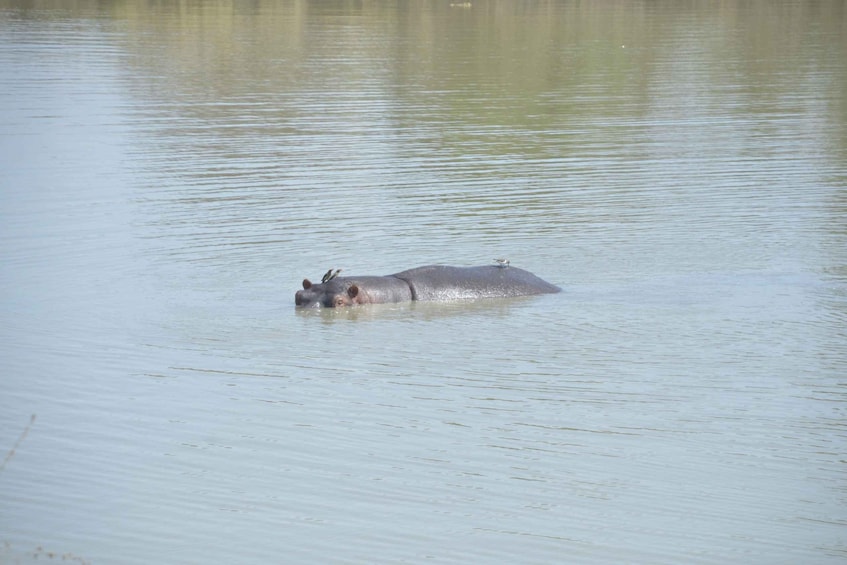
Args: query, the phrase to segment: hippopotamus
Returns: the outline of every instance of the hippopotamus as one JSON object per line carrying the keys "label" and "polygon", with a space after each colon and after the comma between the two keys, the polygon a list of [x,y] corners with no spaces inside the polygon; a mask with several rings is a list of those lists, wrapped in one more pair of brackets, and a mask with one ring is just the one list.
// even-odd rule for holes
{"label": "hippopotamus", "polygon": [[295,302],[297,307],[326,307],[330,308],[363,304],[394,303],[413,301],[445,301],[469,299],[515,297],[560,292],[560,288],[547,282],[527,271],[508,265],[508,261],[500,260],[497,265],[470,267],[459,267],[439,265],[424,266],[385,276],[337,276],[338,271],[324,275],[323,282],[314,285],[307,278],[303,282],[303,290],[296,291]]}

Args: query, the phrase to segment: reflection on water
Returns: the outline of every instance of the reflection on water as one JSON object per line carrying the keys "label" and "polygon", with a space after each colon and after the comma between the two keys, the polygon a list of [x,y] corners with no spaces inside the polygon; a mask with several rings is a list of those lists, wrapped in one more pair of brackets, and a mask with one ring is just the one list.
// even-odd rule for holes
{"label": "reflection on water", "polygon": [[[221,561],[356,562],[558,562],[719,563],[842,562],[847,555],[842,533],[847,517],[843,474],[847,299],[847,99],[845,95],[844,8],[841,2],[605,3],[483,1],[461,8],[445,3],[317,2],[0,2],[0,373],[0,561],[27,562],[60,555],[79,562]],[[333,311],[295,311],[292,299],[302,280],[339,267],[346,273],[381,275],[431,263],[485,264],[501,256],[564,288],[562,294],[502,301],[380,305]]]}

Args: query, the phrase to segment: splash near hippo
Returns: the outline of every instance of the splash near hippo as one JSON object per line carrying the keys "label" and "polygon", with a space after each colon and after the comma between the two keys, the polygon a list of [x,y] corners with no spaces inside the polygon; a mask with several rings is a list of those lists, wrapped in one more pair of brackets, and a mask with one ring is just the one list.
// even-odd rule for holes
{"label": "splash near hippo", "polygon": [[303,290],[296,291],[295,302],[297,307],[320,307],[331,308],[365,304],[393,303],[415,301],[447,301],[492,298],[504,298],[561,292],[560,288],[547,282],[527,271],[510,266],[508,259],[495,259],[496,265],[469,267],[458,267],[439,265],[424,266],[385,276],[338,276],[340,269],[334,271],[330,269],[323,277],[321,283],[314,284],[307,279],[303,280]]}

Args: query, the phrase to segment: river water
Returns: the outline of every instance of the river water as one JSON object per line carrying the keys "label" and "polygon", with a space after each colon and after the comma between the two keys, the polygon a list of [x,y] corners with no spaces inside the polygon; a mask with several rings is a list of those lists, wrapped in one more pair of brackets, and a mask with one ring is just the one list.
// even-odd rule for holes
{"label": "river water", "polygon": [[[843,2],[525,2],[474,0],[470,7],[441,2],[324,1],[0,1],[0,562],[153,563],[845,563],[847,550],[847,12]],[[499,256],[564,288],[560,295],[464,303],[380,305],[337,311],[294,311],[293,296],[303,278],[318,279],[330,266],[351,274],[387,274],[426,264],[486,265]]]}

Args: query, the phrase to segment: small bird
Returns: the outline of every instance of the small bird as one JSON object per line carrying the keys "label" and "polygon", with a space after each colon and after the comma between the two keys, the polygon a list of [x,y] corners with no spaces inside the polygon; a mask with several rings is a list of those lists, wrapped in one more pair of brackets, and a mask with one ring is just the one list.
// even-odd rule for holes
{"label": "small bird", "polygon": [[332,280],[337,277],[342,270],[341,268],[337,269],[336,269],[334,273],[330,276],[328,280]]}
{"label": "small bird", "polygon": [[497,263],[497,266],[501,268],[505,268],[509,266],[511,262],[507,259],[503,258],[497,258],[492,260],[496,263]]}
{"label": "small bird", "polygon": [[322,283],[325,283],[332,279],[333,270],[331,267],[323,276],[321,280]]}

